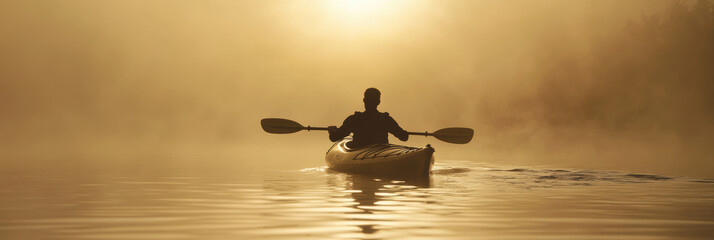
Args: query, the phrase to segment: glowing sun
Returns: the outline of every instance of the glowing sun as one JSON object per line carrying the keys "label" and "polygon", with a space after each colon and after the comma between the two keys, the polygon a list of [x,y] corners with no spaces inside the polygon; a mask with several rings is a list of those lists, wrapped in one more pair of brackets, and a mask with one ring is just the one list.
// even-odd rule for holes
{"label": "glowing sun", "polygon": [[388,1],[380,0],[330,0],[329,3],[332,10],[338,14],[345,15],[349,17],[368,17],[369,15],[373,15],[383,11],[388,4]]}
{"label": "glowing sun", "polygon": [[395,20],[399,18],[404,14],[404,10],[409,6],[409,1],[403,0],[326,0],[327,6],[333,21],[340,24],[344,27],[357,28],[374,27],[378,25],[388,25]]}

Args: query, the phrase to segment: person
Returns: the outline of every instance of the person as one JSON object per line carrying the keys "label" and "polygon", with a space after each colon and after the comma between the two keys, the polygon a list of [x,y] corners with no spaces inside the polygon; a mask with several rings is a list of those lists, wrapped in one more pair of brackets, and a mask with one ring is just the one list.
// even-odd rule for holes
{"label": "person", "polygon": [[368,88],[364,93],[363,101],[365,108],[365,112],[358,112],[346,118],[341,127],[331,126],[328,127],[329,139],[333,142],[341,140],[353,132],[353,140],[347,143],[347,147],[352,148],[357,148],[374,144],[384,144],[388,143],[388,133],[390,133],[402,141],[407,141],[409,136],[407,132],[399,126],[395,120],[386,112],[382,113],[377,110],[377,106],[380,104],[381,92],[375,88]]}

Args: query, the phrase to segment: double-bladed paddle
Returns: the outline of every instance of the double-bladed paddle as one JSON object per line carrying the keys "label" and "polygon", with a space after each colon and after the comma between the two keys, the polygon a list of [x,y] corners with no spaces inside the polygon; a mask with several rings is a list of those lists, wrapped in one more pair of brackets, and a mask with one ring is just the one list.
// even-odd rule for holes
{"label": "double-bladed paddle", "polygon": [[[298,132],[302,130],[328,130],[328,127],[314,127],[308,126],[306,127],[292,120],[276,118],[266,118],[261,120],[261,126],[265,132],[277,134],[286,134]],[[463,144],[470,142],[474,134],[474,130],[469,128],[453,127],[455,128],[446,128],[438,130],[432,133],[426,132],[408,132],[408,134],[413,135],[432,136],[442,141],[450,143]]]}

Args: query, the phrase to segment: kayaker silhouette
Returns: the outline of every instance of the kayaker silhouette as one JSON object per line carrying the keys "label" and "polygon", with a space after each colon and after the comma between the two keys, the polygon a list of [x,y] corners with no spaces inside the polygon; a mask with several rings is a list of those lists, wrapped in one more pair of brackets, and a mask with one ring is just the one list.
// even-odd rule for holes
{"label": "kayaker silhouette", "polygon": [[397,122],[386,112],[382,113],[377,110],[377,106],[381,103],[381,92],[375,88],[368,88],[364,93],[363,101],[365,108],[365,112],[358,112],[346,118],[341,127],[331,126],[328,127],[329,139],[333,142],[341,140],[353,132],[353,140],[347,143],[347,147],[352,148],[357,148],[374,144],[384,144],[388,143],[388,133],[390,133],[402,141],[407,141],[409,136],[407,132],[399,126]]}

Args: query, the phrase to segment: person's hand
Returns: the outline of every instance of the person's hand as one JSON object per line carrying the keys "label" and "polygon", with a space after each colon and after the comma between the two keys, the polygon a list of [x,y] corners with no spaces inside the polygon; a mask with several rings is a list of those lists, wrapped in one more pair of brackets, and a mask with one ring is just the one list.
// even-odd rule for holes
{"label": "person's hand", "polygon": [[332,134],[338,131],[336,130],[339,129],[335,126],[328,126],[328,133]]}

